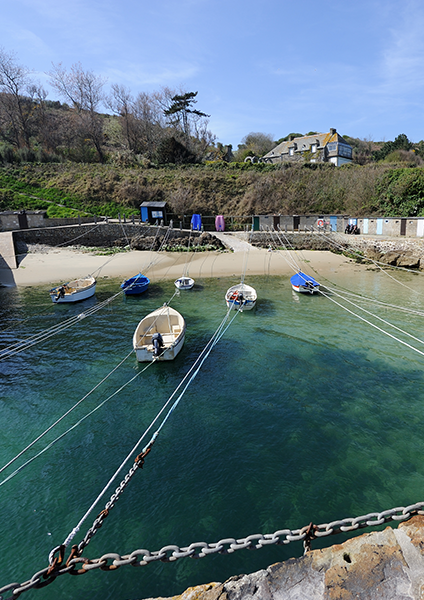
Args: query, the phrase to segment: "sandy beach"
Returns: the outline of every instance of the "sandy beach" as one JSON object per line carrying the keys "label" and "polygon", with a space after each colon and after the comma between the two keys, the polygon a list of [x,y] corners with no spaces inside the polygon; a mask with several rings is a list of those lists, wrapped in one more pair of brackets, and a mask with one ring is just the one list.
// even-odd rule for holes
{"label": "sandy beach", "polygon": [[0,282],[7,286],[29,286],[44,285],[53,286],[65,281],[91,274],[98,278],[119,278],[123,280],[139,272],[146,274],[153,281],[175,279],[183,274],[185,269],[192,278],[224,277],[228,276],[241,277],[244,272],[246,277],[253,275],[292,275],[294,270],[290,265],[294,261],[307,273],[312,275],[320,273],[324,276],[351,269],[353,264],[351,259],[325,251],[305,251],[297,252],[271,251],[250,246],[249,251],[221,252],[176,253],[132,251],[122,252],[112,255],[102,255],[69,248],[64,249],[45,247],[35,252],[31,252],[19,258],[17,269],[0,269]]}

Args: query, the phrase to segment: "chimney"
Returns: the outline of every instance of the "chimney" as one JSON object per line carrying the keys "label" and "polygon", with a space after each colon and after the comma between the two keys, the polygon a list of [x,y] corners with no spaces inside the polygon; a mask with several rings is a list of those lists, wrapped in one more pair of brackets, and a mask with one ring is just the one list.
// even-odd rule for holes
{"label": "chimney", "polygon": [[334,128],[330,128],[330,134],[333,135],[336,133],[336,129]]}

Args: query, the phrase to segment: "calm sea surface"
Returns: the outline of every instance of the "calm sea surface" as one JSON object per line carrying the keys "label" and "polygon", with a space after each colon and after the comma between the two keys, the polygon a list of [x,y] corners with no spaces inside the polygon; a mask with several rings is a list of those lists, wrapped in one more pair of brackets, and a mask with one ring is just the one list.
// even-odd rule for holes
{"label": "calm sea surface", "polygon": [[[350,314],[326,298],[294,295],[288,278],[263,276],[246,279],[259,292],[256,310],[239,314],[213,351],[160,434],[154,448],[84,552],[91,559],[112,551],[123,555],[141,547],[154,551],[168,544],[184,545],[300,527],[415,503],[424,499],[424,388],[423,371],[424,357]],[[153,365],[90,417],[0,488],[0,586],[25,580],[47,565],[49,550],[65,540],[189,369],[225,315],[224,292],[238,279],[197,279],[195,288],[176,297],[171,304],[187,319],[186,345],[175,361]],[[132,349],[132,335],[139,320],[173,296],[174,282],[152,283],[147,293],[139,297],[119,297],[108,306],[63,332],[0,363],[0,468],[101,381]],[[155,563],[139,568],[126,566],[109,573],[96,570],[79,577],[63,575],[43,589],[28,591],[21,597],[65,600],[79,598],[125,600],[178,594],[190,586],[256,570],[304,552],[301,542],[288,545],[168,563]],[[54,326],[117,292],[121,282],[104,278],[99,283],[95,297],[81,304],[52,306],[45,287],[0,289],[0,348]],[[404,286],[380,272],[360,270],[353,265],[349,276],[332,275],[334,285],[394,304],[424,310],[424,275],[392,273]],[[0,482],[25,460],[31,457],[144,368],[132,354],[116,372],[40,442],[0,475]],[[423,339],[424,317],[366,304],[366,309]],[[128,469],[124,469],[118,480],[82,527],[74,541],[78,544]],[[424,351],[424,346],[363,313],[360,315]],[[340,536],[325,539],[326,546],[347,539]]]}

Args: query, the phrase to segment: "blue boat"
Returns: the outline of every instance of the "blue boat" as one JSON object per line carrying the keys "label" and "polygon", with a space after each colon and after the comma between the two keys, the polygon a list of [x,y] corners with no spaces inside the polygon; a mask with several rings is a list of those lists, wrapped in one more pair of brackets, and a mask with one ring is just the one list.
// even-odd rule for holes
{"label": "blue boat", "polygon": [[292,285],[293,290],[300,293],[308,293],[312,294],[318,292],[320,284],[312,277],[300,271],[291,277],[290,281]]}
{"label": "blue boat", "polygon": [[150,282],[148,278],[140,273],[135,276],[128,279],[122,283],[120,287],[121,287],[126,295],[137,295],[145,292]]}

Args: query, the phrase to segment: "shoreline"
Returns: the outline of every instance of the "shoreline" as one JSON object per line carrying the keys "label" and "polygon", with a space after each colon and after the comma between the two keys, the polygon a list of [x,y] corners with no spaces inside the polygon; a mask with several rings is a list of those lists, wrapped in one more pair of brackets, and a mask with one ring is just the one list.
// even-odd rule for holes
{"label": "shoreline", "polygon": [[312,275],[320,274],[326,276],[335,272],[348,271],[353,265],[360,266],[349,258],[328,251],[304,250],[300,252],[278,251],[271,251],[261,248],[251,247],[248,252],[219,251],[190,253],[139,251],[133,250],[107,256],[70,248],[45,247],[41,250],[29,253],[20,259],[16,269],[0,268],[0,283],[7,287],[22,286],[32,286],[48,284],[52,287],[66,281],[92,274],[98,279],[107,278],[120,278],[124,280],[140,272],[148,276],[151,281],[175,279],[185,273],[194,279],[216,277],[260,275],[292,275],[296,270],[290,266],[295,259],[305,273]]}

